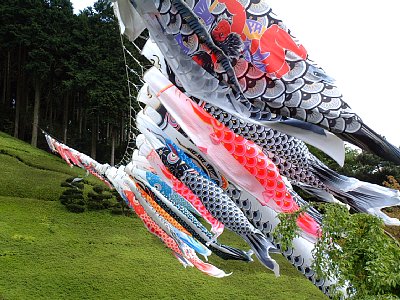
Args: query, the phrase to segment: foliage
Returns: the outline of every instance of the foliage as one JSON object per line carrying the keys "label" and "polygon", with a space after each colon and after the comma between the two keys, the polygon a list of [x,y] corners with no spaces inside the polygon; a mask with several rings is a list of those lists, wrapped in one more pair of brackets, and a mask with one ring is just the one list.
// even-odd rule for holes
{"label": "foliage", "polygon": [[298,226],[297,223],[298,218],[308,209],[306,205],[297,211],[290,213],[281,213],[277,216],[280,222],[274,229],[272,233],[275,241],[280,244],[280,248],[285,251],[292,246],[292,242],[296,237],[300,236],[301,230]]}
{"label": "foliage", "polygon": [[131,211],[123,200],[115,190],[111,190],[102,183],[93,185],[85,180],[76,181],[75,178],[68,178],[60,185],[65,188],[66,188],[60,196],[60,201],[70,212],[81,213],[87,210],[109,210],[112,214],[119,215],[124,215],[131,216]]}
{"label": "foliage", "polygon": [[400,167],[391,162],[385,161],[377,156],[361,150],[349,147],[345,147],[345,163],[343,167],[338,166],[336,162],[335,162],[321,151],[315,147],[309,146],[310,151],[330,168],[345,176],[356,178],[360,180],[376,184],[381,185],[387,180],[387,176],[391,176],[398,181],[400,181]]}
{"label": "foliage", "polygon": [[81,213],[85,211],[86,209],[86,202],[84,198],[83,193],[84,186],[82,183],[73,181],[73,178],[69,178],[60,185],[69,188],[65,190],[60,197],[60,202],[64,205],[66,206],[67,210],[68,210],[75,213]]}
{"label": "foliage", "polygon": [[[101,194],[106,191],[106,186],[105,188],[104,184],[97,184],[99,185],[95,185],[93,188],[93,191],[98,194]],[[108,189],[107,191],[109,191]]]}
{"label": "foliage", "polygon": [[105,204],[105,201],[112,198],[112,194],[108,191],[107,191],[100,186],[95,186],[92,191],[88,193],[88,203],[87,205],[89,210],[99,210],[107,208]]}
{"label": "foliage", "polygon": [[[355,299],[367,299],[367,295],[376,299],[388,299],[399,294],[400,290],[400,249],[392,239],[385,234],[382,221],[374,216],[362,213],[350,214],[344,206],[336,204],[318,204],[324,213],[321,236],[317,241],[313,255],[315,260],[312,267],[321,278],[328,278],[337,281],[337,287],[347,287],[347,293]],[[283,224],[277,232],[290,231],[281,233],[285,246],[289,239],[299,233],[296,227],[296,221],[297,217],[293,214],[280,214],[279,218]],[[340,297],[339,288],[335,296]]]}
{"label": "foliage", "polygon": [[[35,89],[40,86],[40,126],[61,139],[68,138],[68,144],[89,154],[91,147],[98,147],[97,161],[109,161],[114,136],[116,145],[115,154],[121,156],[125,149],[127,140],[127,125],[129,106],[129,98],[118,23],[113,14],[110,1],[98,0],[92,8],[86,9],[78,15],[73,14],[71,0],[33,0],[27,1],[5,0],[0,3],[0,129],[26,141],[30,140],[31,136]],[[135,57],[141,56],[132,44],[126,42],[126,46]],[[38,147],[47,148],[42,138],[38,143]],[[128,62],[132,69],[139,68],[136,63]],[[137,82],[138,78],[131,78],[131,82]],[[90,136],[94,137],[93,143]]]}
{"label": "foliage", "polygon": [[[384,182],[383,185],[389,188],[395,189],[400,191],[400,183],[392,176],[387,176],[387,181]],[[384,212],[391,217],[400,218],[400,206],[396,206],[394,207],[388,207],[383,209]],[[400,241],[400,227],[398,226],[386,226],[386,231],[395,238]]]}
{"label": "foliage", "polygon": [[384,181],[383,184],[386,188],[387,187],[393,189],[400,190],[400,183],[393,177],[395,176],[390,175],[388,176],[387,177],[387,181]]}
{"label": "foliage", "polygon": [[315,250],[315,264],[314,268],[324,277],[338,276],[339,282],[344,283],[345,280],[349,280],[356,293],[356,297],[361,298],[371,295],[398,295],[400,284],[400,265],[394,262],[400,262],[400,249],[392,239],[385,234],[383,227],[383,222],[379,219],[371,215],[361,213],[351,215],[342,205],[326,205],[324,219],[322,229],[322,237],[318,240]]}
{"label": "foliage", "polygon": [[80,203],[79,203],[70,202],[66,204],[66,208],[71,212],[76,213],[83,213],[85,210],[85,206]]}

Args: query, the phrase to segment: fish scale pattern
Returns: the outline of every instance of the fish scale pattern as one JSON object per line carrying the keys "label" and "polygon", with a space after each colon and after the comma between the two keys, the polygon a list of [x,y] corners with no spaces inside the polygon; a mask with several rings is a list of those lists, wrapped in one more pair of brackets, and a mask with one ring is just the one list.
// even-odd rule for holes
{"label": "fish scale pattern", "polygon": [[[162,187],[163,184],[167,185],[163,182],[161,183],[150,174],[148,174],[148,182],[162,194],[170,200],[179,212],[185,216],[187,218],[198,228],[205,234],[212,238],[212,234],[193,216],[190,212],[178,203],[177,203],[170,197],[168,197],[169,194],[165,192],[167,187]],[[151,195],[152,195],[157,203],[158,204],[166,211],[177,220],[181,225],[183,222],[182,220],[179,222],[179,218],[174,212],[169,209],[167,205],[166,205],[152,193],[149,191],[146,192]]]}
{"label": "fish scale pattern", "polygon": [[[284,60],[288,67],[288,71],[279,78],[270,73],[266,72],[257,67],[255,54],[251,52],[249,61],[245,59],[246,42],[254,41],[248,38],[243,43],[243,55],[231,59],[233,69],[245,98],[251,103],[252,107],[260,112],[260,116],[265,112],[275,114],[286,117],[290,117],[315,124],[336,133],[355,133],[361,128],[362,121],[351,109],[347,103],[343,101],[341,93],[324,71],[310,61],[290,51],[285,52]],[[155,1],[160,14],[160,21],[167,33],[173,35],[185,53],[194,58],[198,55],[206,56],[209,52],[194,28],[179,14],[170,0]],[[255,20],[266,29],[275,26],[289,34],[290,33],[281,20],[276,17],[265,0],[258,1],[230,1],[242,6],[246,13],[245,20]],[[224,4],[218,4],[210,14],[204,14],[200,12],[210,8],[211,3],[203,0],[186,1],[187,6],[193,10],[201,24],[207,29],[210,36],[218,21],[223,18],[228,19],[232,18],[231,13]],[[215,62],[208,65],[207,70],[222,82],[230,83],[229,77],[225,68]],[[244,32],[232,32],[240,35]]]}
{"label": "fish scale pattern", "polygon": [[144,199],[150,204],[157,213],[169,223],[176,228],[184,233],[188,235],[192,235],[174,218],[163,208],[139,185],[137,184],[136,186],[139,191]]}
{"label": "fish scale pattern", "polygon": [[164,147],[157,150],[161,159],[166,167],[171,171],[173,175],[180,179],[202,202],[207,209],[218,220],[231,230],[240,235],[249,235],[257,231],[249,222],[242,212],[240,210],[224,192],[214,183],[202,177],[195,171],[189,167],[167,147]]}
{"label": "fish scale pattern", "polygon": [[312,162],[316,159],[309,151],[305,143],[300,140],[288,135],[267,127],[253,123],[249,123],[235,117],[219,108],[207,103],[203,103],[204,109],[220,122],[232,130],[236,134],[243,136],[246,139],[252,141],[261,147],[265,153],[278,168],[281,174],[291,180],[293,184],[300,182],[313,187],[321,189],[326,189],[324,185],[316,175],[312,171]]}

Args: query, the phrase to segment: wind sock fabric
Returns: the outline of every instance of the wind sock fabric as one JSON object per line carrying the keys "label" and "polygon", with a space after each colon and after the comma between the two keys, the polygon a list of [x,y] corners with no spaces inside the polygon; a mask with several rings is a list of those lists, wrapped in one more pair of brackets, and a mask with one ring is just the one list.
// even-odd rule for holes
{"label": "wind sock fabric", "polygon": [[[205,110],[235,133],[256,144],[261,147],[263,151],[279,169],[280,174],[287,177],[291,183],[316,196],[323,201],[332,202],[340,201],[350,206],[356,211],[372,214],[383,219],[386,225],[398,226],[400,221],[385,214],[381,209],[385,207],[396,206],[400,204],[400,195],[398,191],[350,178],[339,174],[330,169],[310,153],[305,143],[298,139],[266,126],[247,122],[230,114],[211,104],[194,99]],[[160,103],[156,101],[156,97],[149,92],[140,94],[139,100],[154,107],[156,111],[146,107],[143,112],[148,116],[170,136],[174,138],[176,143],[185,148],[186,153],[190,152],[191,158],[196,160],[197,164],[205,166],[204,156],[194,150],[195,146],[189,142],[186,135],[181,129],[179,125]],[[225,178],[216,175],[212,167],[209,171],[219,182]],[[169,78],[175,80],[175,75],[169,72]]]}
{"label": "wind sock fabric", "polygon": [[[153,168],[157,171],[158,175],[161,175],[166,182],[168,182],[175,192],[188,201],[212,227],[211,232],[215,234],[214,239],[218,237],[222,233],[224,226],[221,222],[214,218],[196,195],[178,179],[174,176],[167,170],[154,150],[149,147],[146,143],[138,143],[138,147],[143,153],[146,157]],[[137,141],[137,143],[140,139],[140,135]]]}
{"label": "wind sock fabric", "polygon": [[[200,200],[184,183],[179,180],[169,172],[166,168],[158,155],[155,150],[150,148],[145,141],[139,141],[138,147],[143,154],[147,157],[149,161],[156,170],[161,170],[160,172],[164,174],[173,184],[174,190],[183,197],[187,199],[192,196],[195,198],[193,204],[196,208],[201,206],[199,204],[200,204],[205,208],[209,215],[210,213],[208,210]],[[220,257],[227,260],[231,259],[236,260],[252,261],[251,257],[252,251],[247,252],[225,245],[221,245],[215,240],[215,236],[208,232],[201,229],[197,231],[195,227],[194,229],[196,233],[195,237],[204,244],[208,245],[212,252],[216,254]],[[140,135],[137,141],[141,140]],[[200,202],[197,204],[194,202]]]}
{"label": "wind sock fabric", "polygon": [[[196,232],[192,230],[193,226],[199,225],[196,223],[188,224],[186,220],[192,220],[183,211],[176,207],[167,199],[147,182],[145,178],[145,172],[140,171],[134,175],[137,183],[137,187],[142,195],[158,214],[162,218],[169,223],[174,234],[186,244],[198,253],[202,255],[206,258],[212,253],[207,247],[195,238]],[[170,222],[172,216],[174,223]],[[139,184],[143,185],[143,187],[138,185]],[[177,223],[181,226],[176,226]],[[181,230],[182,227],[186,230]],[[167,218],[164,218],[166,214]],[[192,236],[192,232],[195,234]],[[162,215],[160,215],[161,211]]]}
{"label": "wind sock fabric", "polygon": [[192,169],[171,151],[166,147],[156,149],[163,162],[172,173],[184,183],[196,194],[211,213],[229,229],[242,237],[252,248],[259,260],[268,268],[274,271],[275,275],[279,276],[279,265],[269,255],[270,248],[276,249],[248,220],[243,213],[221,189],[208,179],[203,177],[193,169]]}
{"label": "wind sock fabric", "polygon": [[173,238],[161,227],[168,228],[168,224],[160,225],[164,221],[155,213],[157,212],[151,210],[151,206],[148,206],[146,201],[141,197],[141,193],[138,193],[132,182],[127,182],[136,197],[132,199],[133,195],[129,195],[131,199],[132,206],[136,213],[143,222],[150,232],[159,237],[166,245],[166,246],[172,250],[179,261],[185,266],[189,265],[189,266],[193,265],[202,272],[213,277],[221,278],[230,275],[208,263],[205,263],[198,258],[193,249],[187,246],[176,237]]}
{"label": "wind sock fabric", "polygon": [[55,139],[48,134],[44,132],[46,140],[49,145],[50,149],[54,152],[58,153],[67,164],[71,167],[76,166],[81,168],[85,170],[105,183],[109,188],[113,188],[109,181],[105,178],[104,174],[104,170],[109,166],[107,165],[102,165],[88,156],[75,150],[60,142]]}
{"label": "wind sock fabric", "polygon": [[[170,43],[176,52],[176,45],[189,57],[220,82],[230,87],[234,96],[228,100],[235,111],[256,121],[271,120],[276,115],[295,119],[317,125],[334,133],[343,139],[395,163],[400,163],[400,150],[388,142],[365,124],[343,99],[342,94],[334,84],[334,80],[308,59],[307,50],[291,34],[284,24],[272,11],[266,1],[252,0],[244,2],[237,0],[208,1],[204,0],[187,1],[179,0],[145,1],[133,0],[149,31],[158,37],[154,39],[158,45]],[[169,37],[158,35],[157,26],[176,41],[175,46]],[[188,93],[195,89],[183,84]],[[191,84],[200,84],[195,79]],[[204,100],[210,101],[205,97],[197,97]],[[193,77],[200,75],[190,72]],[[181,64],[181,68],[186,66]]]}
{"label": "wind sock fabric", "polygon": [[[288,192],[284,182],[281,178],[276,167],[255,145],[239,136],[235,135],[224,126],[213,118],[183,94],[156,69],[152,69],[144,76],[145,80],[155,92],[162,103],[198,147],[203,152],[209,157],[212,161],[230,180],[253,194],[262,204],[267,205],[280,212],[292,212],[298,210],[298,206]],[[317,237],[319,226],[308,214],[304,214],[298,218],[298,225],[308,233]]]}
{"label": "wind sock fabric", "polygon": [[[146,171],[146,178],[150,185],[152,185],[156,189],[164,196],[178,209],[182,211],[186,217],[196,224],[200,227],[201,223],[197,221],[197,220],[184,206],[180,205],[180,201],[179,201],[182,197],[178,194],[174,192],[170,186],[163,181],[156,175]],[[216,239],[223,231],[223,225],[219,222],[221,225],[218,230],[214,238]]]}

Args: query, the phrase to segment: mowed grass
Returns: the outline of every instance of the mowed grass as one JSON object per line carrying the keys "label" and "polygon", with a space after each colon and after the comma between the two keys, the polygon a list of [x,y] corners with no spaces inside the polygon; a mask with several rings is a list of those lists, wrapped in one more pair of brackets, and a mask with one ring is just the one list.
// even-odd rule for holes
{"label": "mowed grass", "polygon": [[[327,299],[324,295],[280,256],[275,256],[281,267],[281,277],[277,278],[258,262],[248,263],[233,261],[225,261],[212,255],[209,261],[227,272],[234,272],[231,276],[220,279],[209,277],[192,268],[184,269],[163,244],[154,236],[148,232],[137,217],[114,216],[106,212],[86,212],[82,214],[69,213],[59,202],[58,197],[62,191],[59,183],[71,176],[81,176],[85,173],[76,168],[71,169],[57,157],[33,148],[6,135],[0,133],[0,299],[183,299]],[[226,232],[220,240],[225,243],[246,249],[244,242],[230,232]]]}
{"label": "mowed grass", "polygon": [[[24,142],[13,138],[1,132],[0,133],[0,196],[9,196],[27,198],[32,198],[50,201],[57,200],[64,189],[60,185],[61,182],[72,176],[84,176],[85,172],[77,168],[71,168],[62,160],[56,156],[35,148]],[[96,178],[90,176],[86,178],[92,182],[101,183]]]}

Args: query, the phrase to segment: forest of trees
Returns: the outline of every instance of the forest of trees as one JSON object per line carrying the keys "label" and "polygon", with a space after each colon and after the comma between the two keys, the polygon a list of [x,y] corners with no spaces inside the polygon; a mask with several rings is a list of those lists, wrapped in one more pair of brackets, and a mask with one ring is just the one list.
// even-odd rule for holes
{"label": "forest of trees", "polygon": [[[99,0],[91,7],[84,10],[78,15],[74,14],[70,0],[1,0],[0,8],[0,130],[41,148],[46,148],[45,141],[40,132],[40,127],[63,142],[88,154],[100,161],[109,162],[120,158],[125,150],[128,137],[129,97],[123,51],[118,25],[108,0]],[[131,52],[139,55],[133,46]]]}

